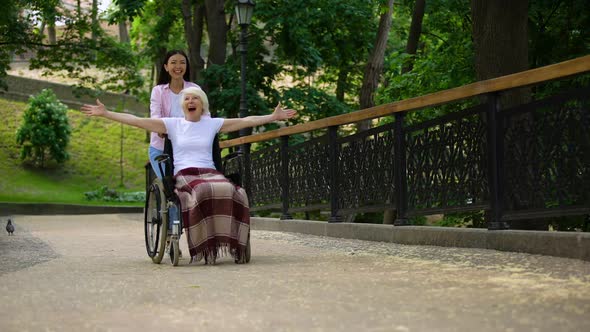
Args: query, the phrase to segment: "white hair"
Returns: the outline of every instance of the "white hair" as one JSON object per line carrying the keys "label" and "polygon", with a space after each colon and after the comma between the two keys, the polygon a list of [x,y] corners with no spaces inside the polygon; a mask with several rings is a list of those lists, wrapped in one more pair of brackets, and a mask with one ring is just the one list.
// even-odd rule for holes
{"label": "white hair", "polygon": [[181,108],[183,108],[184,104],[183,106],[184,100],[186,95],[194,95],[200,98],[201,101],[203,106],[203,110],[202,114],[210,115],[209,108],[209,103],[208,98],[205,92],[201,89],[197,87],[189,87],[184,89],[180,92],[181,98],[180,97]]}

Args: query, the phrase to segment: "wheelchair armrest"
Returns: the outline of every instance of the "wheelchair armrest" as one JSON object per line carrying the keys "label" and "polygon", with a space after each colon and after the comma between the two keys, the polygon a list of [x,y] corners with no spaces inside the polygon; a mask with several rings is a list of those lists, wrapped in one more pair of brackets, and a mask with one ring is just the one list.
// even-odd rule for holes
{"label": "wheelchair armrest", "polygon": [[242,186],[242,178],[240,173],[235,173],[229,174],[225,173],[226,166],[225,168],[225,166],[228,161],[232,159],[241,157],[243,155],[243,151],[238,150],[238,151],[233,152],[228,154],[223,158],[223,162],[224,176],[233,183],[239,186]]}
{"label": "wheelchair armrest", "polygon": [[226,161],[240,156],[244,154],[243,153],[242,151],[237,151],[230,153],[226,155],[223,159],[225,163]]}

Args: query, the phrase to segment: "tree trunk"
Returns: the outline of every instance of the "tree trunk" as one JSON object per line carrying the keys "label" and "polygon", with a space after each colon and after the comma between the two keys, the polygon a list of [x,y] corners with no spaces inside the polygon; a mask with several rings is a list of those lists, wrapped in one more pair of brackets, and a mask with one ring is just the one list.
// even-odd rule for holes
{"label": "tree trunk", "polygon": [[348,73],[349,73],[348,69],[340,68],[338,75],[337,83],[336,88],[336,97],[338,101],[343,102],[348,81]]}
{"label": "tree trunk", "polygon": [[[167,51],[168,51],[165,46],[161,46],[157,48],[157,53],[155,56],[155,69],[156,75],[154,83],[159,81],[160,68],[162,67]],[[170,25],[168,24],[163,26],[162,30],[158,30],[160,35],[158,36],[154,36],[154,40],[167,40],[170,29]],[[161,2],[156,2],[157,8],[156,10],[159,15],[162,16],[164,15],[164,11],[168,10],[167,2],[163,2],[159,1]]]}
{"label": "tree trunk", "polygon": [[[81,4],[81,0],[77,0],[76,3],[76,12],[77,22],[82,22],[82,13]],[[82,37],[84,32],[81,28],[82,27],[78,26],[78,32],[80,36],[80,38]]]}
{"label": "tree trunk", "polygon": [[39,31],[42,36],[45,36],[45,28],[47,19],[43,19],[41,22],[41,24],[39,28]]}
{"label": "tree trunk", "polygon": [[119,38],[121,43],[129,44],[130,42],[130,38],[128,33],[127,24],[126,20],[123,20],[118,23],[119,33]]}
{"label": "tree trunk", "polygon": [[47,23],[48,43],[51,44],[56,44],[57,42],[56,31],[55,24],[55,20],[51,21],[48,21]]}
{"label": "tree trunk", "polygon": [[207,28],[210,46],[207,61],[207,66],[214,64],[219,65],[225,64],[226,56],[227,38],[228,24],[227,26],[224,7],[225,1],[223,0],[205,0]]}
{"label": "tree trunk", "polygon": [[[415,56],[417,50],[422,28],[422,23],[425,10],[425,0],[416,0],[413,12],[411,24],[410,31],[406,48],[406,53]],[[414,62],[414,57],[410,57],[404,64],[402,69],[402,73],[406,73],[412,70]]]}
{"label": "tree trunk", "polygon": [[393,225],[396,217],[396,213],[394,209],[389,209],[391,210],[386,210],[384,211],[383,220],[383,224]]}
{"label": "tree trunk", "polygon": [[[475,49],[475,69],[478,80],[484,80],[522,71],[528,70],[528,34],[527,30],[528,20],[528,0],[515,1],[511,0],[471,0],[471,7],[473,23],[473,37]],[[530,99],[530,89],[519,89],[503,93],[501,100],[502,108],[526,102]]]}
{"label": "tree trunk", "polygon": [[[422,23],[425,10],[425,0],[416,0],[414,7],[410,29],[410,31],[406,47],[406,53],[414,56],[416,54],[421,33],[422,27]],[[394,224],[395,218],[396,217],[395,210],[385,210],[383,218],[383,224]],[[402,74],[409,72],[413,69],[413,65],[416,57],[410,57],[404,64],[402,68]]]}
{"label": "tree trunk", "polygon": [[57,43],[55,23],[56,19],[57,12],[57,8],[52,7],[44,10],[43,13],[43,18],[42,25],[40,29],[42,34],[44,33],[44,28],[47,27],[47,40],[48,44],[55,44]]}
{"label": "tree trunk", "polygon": [[98,18],[98,1],[96,0],[92,0],[91,15],[91,37],[93,41],[96,41],[99,27]]}
{"label": "tree trunk", "polygon": [[[523,71],[528,69],[528,0],[513,1],[509,0],[471,0],[471,7],[473,23],[473,37],[475,48],[475,69],[478,80],[484,80]],[[520,88],[501,93],[500,104],[502,109],[529,102],[531,98],[529,88]],[[510,222],[510,228],[521,229],[529,229],[548,230],[548,224],[540,220],[519,220]],[[517,117],[511,117],[512,123],[520,122],[522,127],[517,130],[527,130],[524,126],[532,124],[533,119],[530,113],[526,113]],[[533,192],[531,199],[534,205],[543,202],[543,197]],[[523,173],[523,181],[529,181],[531,189],[535,187],[528,175],[535,173],[531,170]],[[513,149],[517,145],[522,145],[521,150],[530,144],[521,140],[520,142],[511,142]],[[528,163],[524,158],[521,162]],[[488,212],[486,218],[491,217]],[[518,201],[513,203],[518,206]],[[507,124],[510,129],[511,124]]]}
{"label": "tree trunk", "polygon": [[203,34],[204,18],[205,6],[201,3],[192,5],[190,0],[182,0],[182,9],[184,24],[184,28],[185,38],[187,41],[189,52],[189,61],[191,68],[190,78],[193,82],[198,80],[201,78],[205,63],[200,53]]}
{"label": "tree trunk", "polygon": [[[360,96],[360,109],[366,109],[374,106],[374,93],[378,85],[378,82],[382,72],[384,60],[384,56],[392,20],[393,8],[394,0],[388,0],[388,8],[387,12],[381,15],[377,35],[375,44],[364,72],[363,82],[361,87]],[[359,132],[370,128],[370,120],[357,122],[357,128]]]}

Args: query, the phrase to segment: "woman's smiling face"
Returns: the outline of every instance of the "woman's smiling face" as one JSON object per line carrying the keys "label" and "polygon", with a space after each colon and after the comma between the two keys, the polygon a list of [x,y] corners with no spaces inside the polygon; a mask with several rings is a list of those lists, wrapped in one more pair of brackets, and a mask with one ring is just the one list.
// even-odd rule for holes
{"label": "woman's smiling face", "polygon": [[196,117],[200,118],[203,112],[203,105],[200,97],[194,94],[187,94],[184,96],[183,105],[183,109],[187,117]]}
{"label": "woman's smiling face", "polygon": [[170,74],[171,78],[175,78],[179,79],[183,77],[186,71],[187,63],[185,57],[181,54],[174,54],[169,58],[167,62],[164,66],[166,70]]}

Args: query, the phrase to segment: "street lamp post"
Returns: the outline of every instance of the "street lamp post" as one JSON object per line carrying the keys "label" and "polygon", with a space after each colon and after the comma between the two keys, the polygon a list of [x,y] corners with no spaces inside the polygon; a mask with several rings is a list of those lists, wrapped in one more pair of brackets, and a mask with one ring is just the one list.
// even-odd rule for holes
{"label": "street lamp post", "polygon": [[[255,4],[253,0],[237,0],[236,9],[236,14],[238,23],[241,29],[240,33],[239,50],[241,54],[241,93],[239,114],[240,118],[248,116],[248,109],[246,95],[246,65],[247,43],[247,29],[251,22],[252,15]],[[244,128],[246,129],[241,129],[239,133],[240,137],[249,135],[251,132],[251,128]]]}
{"label": "street lamp post", "polygon": [[[250,26],[253,10],[255,5],[253,0],[237,0],[236,9],[236,14],[238,23],[241,29],[240,32],[239,51],[241,54],[241,93],[239,114],[240,118],[248,117],[248,109],[246,95],[246,65],[247,43],[247,31],[249,24]],[[251,175],[250,148],[250,143],[239,146],[243,154],[244,166],[243,181],[242,185],[246,191],[252,205],[254,203],[250,186]],[[251,132],[251,128],[246,128],[239,131],[239,137],[248,136]]]}

